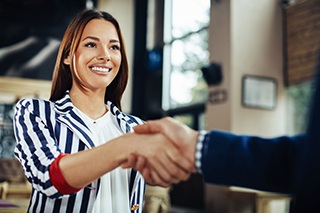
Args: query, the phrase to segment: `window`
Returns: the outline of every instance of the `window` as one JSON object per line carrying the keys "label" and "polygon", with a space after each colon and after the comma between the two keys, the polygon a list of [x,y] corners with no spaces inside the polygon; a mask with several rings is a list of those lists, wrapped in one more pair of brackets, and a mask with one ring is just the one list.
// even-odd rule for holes
{"label": "window", "polygon": [[286,95],[288,104],[287,115],[288,120],[287,121],[287,129],[289,135],[293,135],[303,133],[305,132],[308,125],[309,113],[310,104],[312,95],[314,93],[315,87],[313,80],[311,80],[299,84],[290,86],[286,90]]}
{"label": "window", "polygon": [[[210,0],[164,0],[163,48],[162,79],[162,109],[166,115],[170,116],[196,130],[204,129],[205,120],[204,119],[205,104],[208,96],[208,89],[207,84],[202,75],[201,67],[209,64],[208,37],[208,29],[210,18]],[[204,187],[203,178],[198,174],[193,174],[187,182],[174,185],[170,192],[171,202],[172,206],[203,210],[204,206]]]}
{"label": "window", "polygon": [[162,109],[167,110],[194,104],[206,102],[207,96],[207,85],[202,76],[201,68],[205,65],[209,63],[208,38],[208,28],[210,17],[210,0],[165,0],[164,38],[163,61],[163,86]]}

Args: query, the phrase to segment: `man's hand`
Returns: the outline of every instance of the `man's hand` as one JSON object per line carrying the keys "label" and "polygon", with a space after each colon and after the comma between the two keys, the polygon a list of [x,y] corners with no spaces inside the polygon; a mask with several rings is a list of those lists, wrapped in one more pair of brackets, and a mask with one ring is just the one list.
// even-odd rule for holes
{"label": "man's hand", "polygon": [[148,184],[152,185],[156,185],[166,187],[173,183],[177,183],[181,181],[189,178],[190,174],[189,170],[193,168],[193,164],[189,161],[171,141],[163,135],[158,133],[152,134],[142,134],[131,133],[123,135],[124,138],[128,137],[131,142],[126,144],[127,148],[130,150],[128,154],[125,154],[128,156],[126,161],[121,163],[121,168],[130,168],[132,167],[141,173]]}
{"label": "man's hand", "polygon": [[[170,117],[166,117],[159,120],[155,120],[149,121],[142,125],[135,126],[134,129],[135,133],[140,134],[147,134],[160,133],[167,137],[184,155],[188,159],[194,164],[195,162],[195,154],[196,144],[199,133],[196,131],[190,128],[186,125]],[[191,171],[195,171],[194,167]]]}
{"label": "man's hand", "polygon": [[[136,134],[148,134],[150,137],[155,134],[160,133],[165,136],[166,140],[172,142],[166,148],[169,153],[171,164],[173,160],[176,167],[167,168],[168,173],[157,171],[156,167],[160,165],[151,162],[155,159],[161,161],[160,153],[153,156],[151,158],[140,154],[134,155],[130,155],[126,162],[122,164],[122,168],[127,168],[132,167],[142,174],[148,184],[153,185],[159,185],[163,186],[168,185],[171,183],[177,183],[188,178],[191,172],[195,172],[195,149],[197,138],[199,133],[174,119],[169,117],[167,117],[157,120],[149,121],[142,125],[139,125],[134,128]],[[166,163],[161,166],[167,167]],[[149,143],[153,143],[151,139]],[[188,175],[184,174],[188,171]],[[177,153],[175,149],[179,150]]]}

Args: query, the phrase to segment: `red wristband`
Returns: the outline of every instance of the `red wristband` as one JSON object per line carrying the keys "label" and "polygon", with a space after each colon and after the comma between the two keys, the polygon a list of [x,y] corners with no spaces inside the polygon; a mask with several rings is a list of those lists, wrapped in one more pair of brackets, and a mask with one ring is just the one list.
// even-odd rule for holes
{"label": "red wristband", "polygon": [[62,194],[72,194],[77,192],[82,189],[81,188],[79,189],[73,187],[68,184],[62,174],[59,166],[59,162],[61,158],[66,156],[68,154],[65,154],[61,153],[52,163],[50,166],[49,171],[49,173],[50,179],[54,187]]}

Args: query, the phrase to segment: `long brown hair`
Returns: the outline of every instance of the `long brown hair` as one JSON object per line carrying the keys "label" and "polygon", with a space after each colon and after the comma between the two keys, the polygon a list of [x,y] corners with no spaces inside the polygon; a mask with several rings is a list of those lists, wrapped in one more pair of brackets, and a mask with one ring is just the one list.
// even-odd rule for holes
{"label": "long brown hair", "polygon": [[103,19],[110,22],[115,26],[120,42],[121,62],[118,74],[112,82],[108,87],[108,91],[105,96],[105,103],[109,100],[115,104],[121,110],[121,100],[122,96],[127,84],[128,78],[128,63],[123,39],[120,27],[116,19],[110,14],[106,12],[95,10],[97,9],[88,9],[90,10],[85,10],[76,16],[70,23],[66,30],[60,45],[59,51],[57,57],[52,79],[52,85],[50,99],[51,101],[55,101],[61,99],[65,94],[66,90],[70,90],[72,85],[72,78],[71,71],[69,66],[64,64],[64,59],[68,57],[68,55],[73,55],[78,47],[80,40],[82,34],[87,23],[93,19]]}

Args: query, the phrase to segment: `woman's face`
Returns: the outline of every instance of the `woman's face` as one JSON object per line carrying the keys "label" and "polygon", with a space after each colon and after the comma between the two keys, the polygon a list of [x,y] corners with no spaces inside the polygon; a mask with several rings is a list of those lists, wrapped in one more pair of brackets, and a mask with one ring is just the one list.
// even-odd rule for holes
{"label": "woman's face", "polygon": [[118,73],[121,62],[120,41],[116,29],[112,23],[101,19],[92,19],[86,26],[82,34],[79,45],[74,55],[69,55],[64,61],[64,63],[71,66],[73,82],[72,86],[76,86],[86,90],[92,90],[105,89],[113,80]]}

